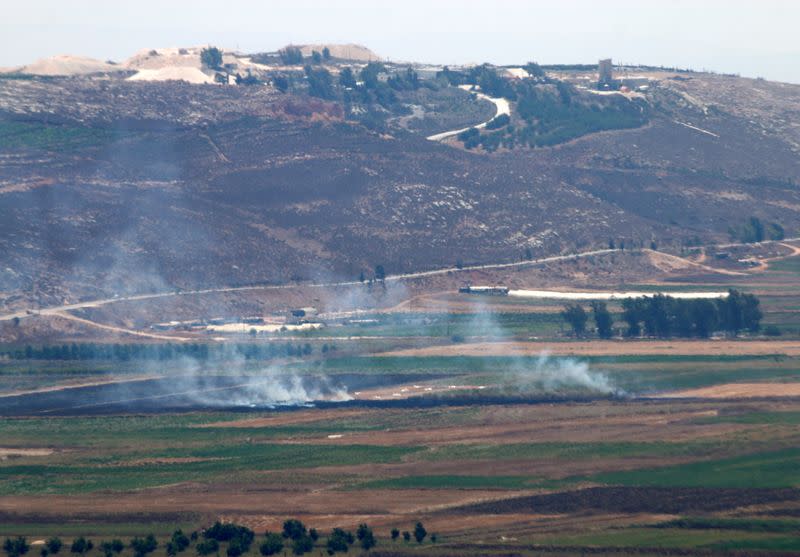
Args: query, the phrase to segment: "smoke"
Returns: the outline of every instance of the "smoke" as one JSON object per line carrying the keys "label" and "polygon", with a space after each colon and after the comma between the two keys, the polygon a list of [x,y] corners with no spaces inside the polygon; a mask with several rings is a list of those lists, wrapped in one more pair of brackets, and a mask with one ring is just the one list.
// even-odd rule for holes
{"label": "smoke", "polygon": [[[139,396],[144,404],[162,399],[165,406],[171,405],[210,408],[251,407],[266,408],[284,406],[310,405],[315,401],[351,401],[347,386],[342,382],[321,373],[297,373],[285,364],[248,361],[237,346],[227,346],[218,357],[202,361],[196,358],[185,356],[167,363],[151,364],[147,370],[152,375],[158,375],[165,378],[148,384],[146,396],[143,397],[138,385],[132,384],[123,398],[135,402]],[[115,399],[121,400],[115,392]],[[169,366],[165,374],[164,366]]]}
{"label": "smoke", "polygon": [[[563,394],[582,394],[621,395],[625,392],[616,387],[608,376],[600,372],[592,370],[587,362],[570,358],[554,357],[547,351],[543,351],[535,360],[529,357],[509,356],[510,363],[504,364],[504,369],[499,372],[500,389],[506,392],[516,394],[540,394],[544,395]],[[481,340],[496,342],[511,342],[516,340],[506,327],[502,326],[498,320],[497,314],[488,309],[484,300],[477,300],[473,307],[475,312],[468,325],[468,329]]]}
{"label": "smoke", "polygon": [[249,383],[232,398],[226,402],[235,406],[252,406],[256,407],[271,406],[293,406],[312,403],[323,399],[338,402],[352,400],[346,387],[341,385],[333,386],[330,378],[323,376],[301,377],[297,375],[277,375],[267,378],[261,377]]}
{"label": "smoke", "polygon": [[542,352],[533,366],[516,370],[516,379],[521,389],[528,392],[556,393],[576,390],[604,394],[622,394],[622,391],[615,387],[611,381],[605,374],[591,370],[588,363],[570,358],[554,358],[547,352]]}

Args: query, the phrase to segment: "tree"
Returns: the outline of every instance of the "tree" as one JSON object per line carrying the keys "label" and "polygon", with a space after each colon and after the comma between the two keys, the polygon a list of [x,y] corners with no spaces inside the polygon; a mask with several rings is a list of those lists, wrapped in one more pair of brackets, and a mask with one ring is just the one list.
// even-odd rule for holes
{"label": "tree", "polygon": [[251,73],[249,68],[245,76],[243,76],[237,72],[236,77],[236,81],[235,79],[237,85],[243,85],[247,86],[260,84],[261,82],[259,79]]}
{"label": "tree", "polygon": [[46,546],[50,554],[54,554],[54,555],[59,553],[63,545],[62,541],[57,537],[51,537],[45,542],[45,546]]}
{"label": "tree", "polygon": [[266,557],[280,553],[283,549],[283,539],[280,534],[269,532],[264,533],[266,537],[259,548],[260,554]]}
{"label": "tree", "polygon": [[403,538],[405,542],[409,542],[411,538],[411,534],[407,531],[404,531],[402,534]]}
{"label": "tree", "polygon": [[545,77],[545,73],[538,63],[534,62],[528,62],[523,69],[532,77]]}
{"label": "tree", "polygon": [[386,274],[383,265],[378,264],[380,265],[376,265],[374,271],[375,279],[379,281],[384,281],[386,277]]}
{"label": "tree", "polygon": [[415,526],[413,534],[416,541],[421,544],[427,535],[427,531],[421,522],[417,522]]}
{"label": "tree", "polygon": [[689,312],[690,316],[689,318],[693,325],[693,335],[703,338],[710,337],[718,323],[719,320],[716,306],[711,300],[701,299],[691,301]]}
{"label": "tree", "polygon": [[366,524],[360,524],[357,530],[356,536],[361,543],[362,548],[367,551],[376,545],[376,541],[372,529]]}
{"label": "tree", "polygon": [[327,46],[325,46],[322,51],[322,56],[326,61],[331,59],[331,55],[330,50]]}
{"label": "tree", "polygon": [[356,79],[351,68],[350,67],[346,67],[340,71],[339,78],[339,83],[342,87],[347,88],[355,88],[357,85]]}
{"label": "tree", "polygon": [[219,542],[214,539],[206,539],[196,544],[196,551],[199,556],[206,556],[212,554],[217,553],[219,549]]}
{"label": "tree", "polygon": [[398,538],[400,534],[400,532],[397,528],[393,528],[391,531],[391,539],[395,542]]}
{"label": "tree", "polygon": [[[115,554],[113,546],[111,541],[105,541],[100,543],[99,547],[101,551],[105,557],[111,557]],[[167,555],[175,555],[169,553],[169,550]]]}
{"label": "tree", "polygon": [[329,536],[326,545],[328,554],[332,555],[337,552],[347,552],[350,544],[354,542],[353,534],[340,528],[334,528],[332,532]]}
{"label": "tree", "polygon": [[292,550],[295,555],[302,555],[313,550],[314,542],[310,536],[305,534],[298,538],[293,541],[293,546]]}
{"label": "tree", "polygon": [[322,63],[322,57],[321,53],[315,50],[314,50],[311,57],[312,59],[312,63],[318,65]]}
{"label": "tree", "polygon": [[146,557],[148,554],[153,552],[157,548],[158,544],[153,534],[150,534],[143,538],[139,537],[134,537],[129,544],[134,553],[135,557]]}
{"label": "tree", "polygon": [[94,547],[93,542],[82,536],[72,541],[74,542],[71,545],[70,552],[77,554],[84,555]]}
{"label": "tree", "polygon": [[226,551],[227,557],[238,557],[245,553],[249,548],[249,544],[245,548],[245,542],[241,538],[235,538],[230,541]]}
{"label": "tree", "polygon": [[200,57],[202,65],[210,69],[219,69],[222,65],[222,51],[215,47],[206,47],[201,52]]}
{"label": "tree", "polygon": [[281,92],[284,93],[290,88],[290,82],[289,78],[283,75],[277,75],[273,77],[272,82],[273,86]]}
{"label": "tree", "polygon": [[567,304],[561,314],[562,318],[572,327],[573,331],[576,336],[583,336],[585,332],[588,317],[583,307],[579,304]]}
{"label": "tree", "polygon": [[632,337],[637,337],[641,335],[641,330],[640,323],[642,319],[642,299],[627,298],[622,301],[623,313],[623,318],[626,322],[628,326],[626,333],[627,336]]}
{"label": "tree", "polygon": [[299,48],[292,46],[287,46],[287,47],[279,51],[279,56],[283,64],[288,65],[298,65],[302,64],[303,60],[303,56],[301,51]]}
{"label": "tree", "polygon": [[785,237],[785,233],[784,229],[780,224],[776,223],[770,223],[767,227],[767,234],[770,240],[783,240]]}
{"label": "tree", "polygon": [[8,557],[20,557],[26,554],[30,548],[25,537],[20,536],[14,539],[6,538],[3,545],[3,549],[6,553]]}
{"label": "tree", "polygon": [[594,301],[591,305],[593,311],[593,315],[599,338],[607,339],[611,338],[613,333],[612,327],[613,323],[613,319],[604,302]]}
{"label": "tree", "polygon": [[385,72],[385,66],[379,62],[369,62],[366,66],[361,69],[360,74],[361,81],[364,81],[364,87],[368,89],[374,89],[378,87],[380,83],[378,76],[381,73]]}
{"label": "tree", "polygon": [[745,329],[751,332],[757,332],[760,328],[760,322],[763,317],[763,313],[759,309],[760,302],[753,294],[742,294],[742,324]]}
{"label": "tree", "polygon": [[309,87],[309,94],[316,97],[328,100],[334,99],[336,96],[330,72],[324,68],[313,68],[308,64],[304,69]]}
{"label": "tree", "polygon": [[282,535],[285,538],[296,540],[306,535],[307,531],[306,527],[300,520],[294,519],[289,519],[284,522]]}
{"label": "tree", "polygon": [[359,279],[358,279],[360,283],[364,283],[366,279],[365,276],[364,271],[362,270],[359,275]]}

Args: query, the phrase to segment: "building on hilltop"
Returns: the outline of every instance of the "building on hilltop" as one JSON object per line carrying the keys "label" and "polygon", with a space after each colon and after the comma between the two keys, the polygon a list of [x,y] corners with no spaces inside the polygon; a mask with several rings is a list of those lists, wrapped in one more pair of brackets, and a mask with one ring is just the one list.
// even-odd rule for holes
{"label": "building on hilltop", "polygon": [[613,81],[613,66],[612,61],[609,57],[609,59],[603,59],[599,60],[598,67],[598,85],[599,87],[610,85]]}

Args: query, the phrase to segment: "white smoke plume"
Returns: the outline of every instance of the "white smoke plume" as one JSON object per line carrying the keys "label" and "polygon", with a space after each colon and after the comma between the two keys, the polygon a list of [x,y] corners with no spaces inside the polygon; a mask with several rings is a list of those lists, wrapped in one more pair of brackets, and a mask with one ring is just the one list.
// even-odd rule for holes
{"label": "white smoke plume", "polygon": [[588,363],[569,358],[554,358],[547,352],[542,352],[536,361],[534,366],[516,370],[516,376],[522,390],[549,393],[558,393],[567,390],[584,390],[592,393],[611,394],[623,394],[611,381],[605,374],[591,370]]}

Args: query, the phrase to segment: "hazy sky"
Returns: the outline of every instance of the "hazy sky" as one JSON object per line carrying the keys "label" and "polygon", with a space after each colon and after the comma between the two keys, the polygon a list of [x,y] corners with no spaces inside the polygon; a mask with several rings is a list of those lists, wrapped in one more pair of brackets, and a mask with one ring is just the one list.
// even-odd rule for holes
{"label": "hazy sky", "polygon": [[506,0],[284,0],[274,1],[210,0],[4,0],[0,22],[0,66],[20,65],[41,57],[67,53],[120,61],[143,48],[209,44],[251,52],[273,50],[291,42],[353,42],[366,45],[385,58],[454,64],[468,62],[523,63],[531,59],[543,63],[593,63],[606,56],[621,62],[687,67],[800,83],[800,0],[635,0],[560,0],[538,1]]}

